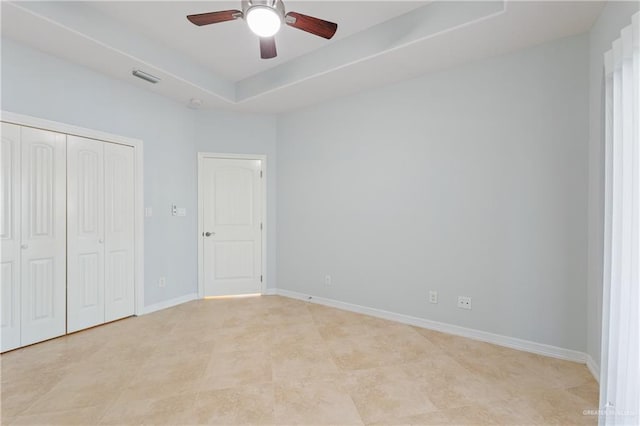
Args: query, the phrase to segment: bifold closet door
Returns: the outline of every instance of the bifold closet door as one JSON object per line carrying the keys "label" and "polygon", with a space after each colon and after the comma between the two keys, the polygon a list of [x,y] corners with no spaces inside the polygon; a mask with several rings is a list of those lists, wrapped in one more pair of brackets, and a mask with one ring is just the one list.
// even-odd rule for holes
{"label": "bifold closet door", "polygon": [[104,285],[105,281],[104,260],[104,142],[72,136],[68,136],[67,147],[67,332],[72,332],[97,325],[105,322],[105,310]]}
{"label": "bifold closet door", "polygon": [[21,346],[26,345],[65,334],[66,328],[66,149],[66,135],[22,126],[21,131],[21,308]]}
{"label": "bifold closet door", "polygon": [[127,146],[109,143],[104,143],[105,190],[105,321],[111,321],[130,316],[134,314],[134,213],[134,148]]}
{"label": "bifold closet door", "polygon": [[1,132],[1,146],[0,199],[2,216],[0,221],[1,255],[0,268],[1,302],[1,334],[0,339],[2,352],[20,347],[20,319],[21,315],[20,296],[21,267],[20,260],[21,242],[20,235],[21,231],[20,226],[21,217],[20,212],[20,127],[12,124],[2,123]]}

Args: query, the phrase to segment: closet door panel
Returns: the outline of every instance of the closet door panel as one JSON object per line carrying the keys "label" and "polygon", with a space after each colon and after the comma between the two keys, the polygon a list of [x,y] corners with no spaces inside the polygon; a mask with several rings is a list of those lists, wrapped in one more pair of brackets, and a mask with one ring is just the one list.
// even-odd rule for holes
{"label": "closet door panel", "polygon": [[104,279],[104,143],[97,141],[68,135],[67,142],[67,332],[72,332],[97,325],[105,322]]}
{"label": "closet door panel", "polygon": [[21,215],[22,219],[21,250],[21,344],[26,345],[65,334],[66,328],[66,152],[66,135],[22,126],[21,131]]}
{"label": "closet door panel", "polygon": [[133,315],[134,311],[134,163],[134,151],[132,147],[107,143],[104,145],[105,169],[105,321],[111,321]]}
{"label": "closet door panel", "polygon": [[2,352],[20,347],[20,250],[20,222],[21,218],[20,211],[20,127],[12,124],[2,123],[1,127],[0,188],[0,228],[1,250],[0,271],[0,304],[1,332],[0,339]]}

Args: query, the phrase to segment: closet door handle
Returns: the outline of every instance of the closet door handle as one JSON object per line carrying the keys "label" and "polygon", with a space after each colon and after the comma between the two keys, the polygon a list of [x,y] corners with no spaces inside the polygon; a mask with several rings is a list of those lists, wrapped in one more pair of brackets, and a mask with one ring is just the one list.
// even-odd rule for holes
{"label": "closet door handle", "polygon": [[101,244],[103,244],[104,240],[103,242],[103,239],[98,239],[98,243]]}
{"label": "closet door handle", "polygon": [[21,249],[28,249],[28,244],[22,244],[21,247]]}

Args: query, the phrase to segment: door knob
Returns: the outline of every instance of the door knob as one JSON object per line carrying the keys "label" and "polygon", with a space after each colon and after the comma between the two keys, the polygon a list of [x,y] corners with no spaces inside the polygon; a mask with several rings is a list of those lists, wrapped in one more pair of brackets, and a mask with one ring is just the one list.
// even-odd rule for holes
{"label": "door knob", "polygon": [[104,243],[103,242],[103,239],[99,239],[98,242],[100,244]]}
{"label": "door knob", "polygon": [[28,244],[22,244],[21,247],[22,249],[26,249],[28,248]]}
{"label": "door knob", "polygon": [[204,236],[209,237],[216,234],[214,233],[216,232],[206,232],[205,231]]}

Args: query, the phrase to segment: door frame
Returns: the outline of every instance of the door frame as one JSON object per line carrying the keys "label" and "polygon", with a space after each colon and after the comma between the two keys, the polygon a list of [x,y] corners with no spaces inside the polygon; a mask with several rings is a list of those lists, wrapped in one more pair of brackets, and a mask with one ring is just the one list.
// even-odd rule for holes
{"label": "door frame", "polygon": [[261,221],[263,225],[261,236],[261,274],[263,278],[260,287],[260,294],[265,295],[267,286],[267,242],[268,228],[266,211],[267,213],[267,155],[261,154],[245,154],[223,153],[197,152],[198,216],[198,299],[204,298],[204,239],[201,237],[204,231],[203,172],[203,163],[204,159],[228,159],[261,160],[262,169],[261,188],[262,194]]}
{"label": "door frame", "polygon": [[141,140],[81,127],[2,110],[0,114],[0,121],[18,125],[61,133],[111,143],[129,146],[134,149],[134,246],[134,315],[139,316],[145,314],[144,307],[144,207],[143,174],[143,141]]}

